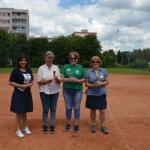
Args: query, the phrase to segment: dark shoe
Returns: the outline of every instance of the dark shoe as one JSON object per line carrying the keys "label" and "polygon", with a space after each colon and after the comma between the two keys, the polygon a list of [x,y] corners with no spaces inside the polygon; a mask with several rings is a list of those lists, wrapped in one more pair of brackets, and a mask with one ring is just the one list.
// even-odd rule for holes
{"label": "dark shoe", "polygon": [[47,126],[44,126],[43,129],[43,133],[45,134],[49,133],[48,132]]}
{"label": "dark shoe", "polygon": [[68,122],[65,127],[65,131],[69,131],[71,128],[71,126]]}
{"label": "dark shoe", "polygon": [[100,130],[102,133],[107,134],[109,133],[107,128],[105,127],[101,127]]}
{"label": "dark shoe", "polygon": [[55,127],[54,126],[50,126],[50,133],[53,134],[54,134],[55,130]]}
{"label": "dark shoe", "polygon": [[73,129],[76,134],[79,130],[79,125],[75,125]]}
{"label": "dark shoe", "polygon": [[94,124],[92,124],[90,129],[92,133],[96,133],[96,125]]}

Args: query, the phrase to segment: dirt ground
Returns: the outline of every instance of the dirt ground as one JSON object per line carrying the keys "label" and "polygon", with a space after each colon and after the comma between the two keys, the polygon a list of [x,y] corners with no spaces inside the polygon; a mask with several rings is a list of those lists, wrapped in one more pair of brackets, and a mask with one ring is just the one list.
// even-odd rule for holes
{"label": "dirt ground", "polygon": [[80,133],[73,133],[73,131],[68,132],[64,132],[63,130],[65,123],[65,114],[64,103],[61,91],[58,103],[56,125],[56,132],[54,135],[50,134],[46,135],[42,133],[41,111],[41,102],[39,97],[38,88],[36,81],[32,89],[34,105],[34,112],[28,114],[28,120],[29,126],[32,131],[32,135],[28,136],[26,134],[25,138],[21,139],[18,138],[15,133],[15,114],[9,111],[11,95],[13,90],[13,88],[8,85],[9,74],[0,74],[0,150],[149,150],[150,148],[150,84],[150,75],[110,75],[109,79],[110,83],[108,87],[108,100],[107,119],[106,124],[109,129],[110,133],[107,135],[102,134],[99,130],[98,111],[97,114],[97,133],[91,133],[89,129],[90,123],[89,115],[89,111],[85,107],[85,95],[84,93],[81,106],[81,110]]}

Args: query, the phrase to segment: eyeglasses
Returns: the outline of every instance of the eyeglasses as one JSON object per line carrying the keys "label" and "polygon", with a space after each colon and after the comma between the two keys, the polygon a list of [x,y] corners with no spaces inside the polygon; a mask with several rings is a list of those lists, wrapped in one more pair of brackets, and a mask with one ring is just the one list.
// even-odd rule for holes
{"label": "eyeglasses", "polygon": [[91,63],[95,64],[99,64],[99,61],[94,61]]}
{"label": "eyeglasses", "polygon": [[77,60],[77,57],[71,57],[70,60]]}

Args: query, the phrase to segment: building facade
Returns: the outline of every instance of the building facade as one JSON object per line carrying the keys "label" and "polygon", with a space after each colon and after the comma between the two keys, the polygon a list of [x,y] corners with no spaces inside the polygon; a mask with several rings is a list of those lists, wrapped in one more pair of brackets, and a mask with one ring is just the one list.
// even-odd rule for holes
{"label": "building facade", "polygon": [[95,32],[88,32],[88,30],[84,29],[86,30],[82,29],[84,30],[81,30],[81,32],[74,32],[73,35],[83,37],[90,35],[97,35],[97,33]]}
{"label": "building facade", "polygon": [[29,35],[29,15],[28,10],[15,9],[11,8],[0,8],[0,29],[4,29],[9,32],[21,34],[25,34],[27,37],[28,39]]}

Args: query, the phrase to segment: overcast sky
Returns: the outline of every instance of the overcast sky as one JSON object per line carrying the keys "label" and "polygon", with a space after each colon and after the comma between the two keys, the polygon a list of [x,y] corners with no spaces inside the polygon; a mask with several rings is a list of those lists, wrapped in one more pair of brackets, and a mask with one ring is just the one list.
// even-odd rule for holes
{"label": "overcast sky", "polygon": [[50,37],[62,35],[67,35],[71,34],[76,31],[81,31],[82,29],[86,29],[90,32],[97,32],[98,38],[102,45],[104,50],[112,49],[120,49],[123,51],[127,50],[131,50],[141,48],[150,48],[150,0],[0,0],[0,8],[5,8],[26,9],[29,11],[30,23],[30,35],[39,36],[46,36]]}

